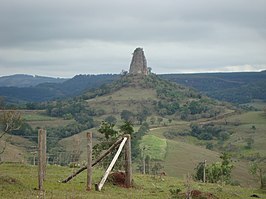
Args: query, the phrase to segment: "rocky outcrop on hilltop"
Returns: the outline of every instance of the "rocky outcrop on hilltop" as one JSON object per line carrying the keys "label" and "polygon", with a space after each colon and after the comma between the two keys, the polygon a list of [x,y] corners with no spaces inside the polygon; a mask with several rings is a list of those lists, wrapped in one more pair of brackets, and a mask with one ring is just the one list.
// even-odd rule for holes
{"label": "rocky outcrop on hilltop", "polygon": [[146,75],[148,74],[147,62],[145,57],[144,52],[142,48],[136,48],[133,54],[132,60],[130,66],[129,74],[133,74],[135,75],[139,74]]}

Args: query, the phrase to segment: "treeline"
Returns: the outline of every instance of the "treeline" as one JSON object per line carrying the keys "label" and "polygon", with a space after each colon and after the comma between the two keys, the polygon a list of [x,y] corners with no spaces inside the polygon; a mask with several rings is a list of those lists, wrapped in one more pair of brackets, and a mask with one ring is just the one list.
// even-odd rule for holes
{"label": "treeline", "polygon": [[[251,100],[256,99],[266,100],[266,72],[244,72],[242,73],[218,73],[196,74],[172,74],[158,75],[160,78],[196,89],[202,93],[207,95],[216,99],[232,102],[237,104],[250,102]],[[11,87],[0,87],[1,96],[5,96],[9,102],[13,103],[22,102],[40,102],[58,98],[62,98],[79,95],[85,91],[98,88],[102,86],[96,95],[100,95],[108,92],[109,87],[103,84],[114,82],[113,81],[117,80],[121,81],[119,86],[129,84],[126,78],[121,79],[119,78],[124,75],[114,74],[104,74],[100,75],[78,75],[61,83],[45,83],[32,87],[23,88]],[[157,84],[158,82],[152,80],[152,78],[147,78],[143,85],[148,86],[157,87],[158,93],[165,93],[160,95],[163,98],[171,95],[176,98],[180,98],[181,96],[168,90],[162,90],[165,85],[164,82],[161,86]],[[85,95],[84,97],[93,97],[89,95]],[[184,88],[182,85],[180,89]]]}
{"label": "treeline", "polygon": [[42,102],[55,99],[62,98],[71,97],[79,95],[86,90],[97,88],[104,84],[109,83],[119,78],[121,75],[113,74],[103,74],[101,75],[78,75],[72,78],[61,83],[43,83],[36,86],[30,87],[18,88],[20,87],[0,87],[1,96],[4,96],[8,102],[12,104],[28,102]]}
{"label": "treeline", "polygon": [[179,136],[191,136],[195,137],[200,140],[210,141],[211,140],[215,140],[222,141],[222,142],[228,139],[232,133],[233,132],[228,132],[224,127],[217,125],[212,124],[208,124],[200,125],[196,123],[191,123],[190,128],[190,130],[186,130],[181,132],[174,130],[172,130],[164,132],[164,136],[168,139],[172,139]]}
{"label": "treeline", "polygon": [[258,72],[226,73],[213,73],[191,74],[167,74],[159,76],[164,79],[184,85],[188,86],[197,90],[207,95],[216,99],[231,102],[238,104],[247,103],[255,99],[266,100],[266,71],[262,72]]}

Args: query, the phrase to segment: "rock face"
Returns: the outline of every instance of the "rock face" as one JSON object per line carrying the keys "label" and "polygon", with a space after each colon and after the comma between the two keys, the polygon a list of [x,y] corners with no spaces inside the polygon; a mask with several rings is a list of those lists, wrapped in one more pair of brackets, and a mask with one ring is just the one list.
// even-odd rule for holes
{"label": "rock face", "polygon": [[145,57],[144,52],[142,48],[136,48],[133,54],[132,60],[130,66],[129,74],[134,74],[134,75],[138,74],[147,75],[148,73],[147,62]]}

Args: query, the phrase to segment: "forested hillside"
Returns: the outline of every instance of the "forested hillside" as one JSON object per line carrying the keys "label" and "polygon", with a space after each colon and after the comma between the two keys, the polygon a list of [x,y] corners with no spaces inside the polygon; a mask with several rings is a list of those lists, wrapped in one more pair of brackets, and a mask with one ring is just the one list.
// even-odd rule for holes
{"label": "forested hillside", "polygon": [[7,87],[8,83],[5,87],[0,87],[0,96],[5,97],[7,102],[15,103],[22,102],[37,102],[46,101],[59,98],[64,98],[73,96],[78,95],[85,91],[85,90],[97,88],[102,85],[110,82],[118,78],[120,75],[105,74],[107,75],[78,75],[72,78],[61,83],[42,83],[35,86],[19,88],[20,87]]}
{"label": "forested hillside", "polygon": [[239,104],[243,103],[247,103],[254,99],[266,100],[266,72],[241,72],[237,73],[213,73],[191,74],[169,74],[161,75],[162,78],[181,84],[192,87],[201,92],[207,95],[216,99],[235,103]]}
{"label": "forested hillside", "polygon": [[42,83],[61,83],[67,80],[68,79],[60,78],[56,78],[40,76],[35,76],[23,74],[15,74],[17,75],[4,76],[0,77],[0,87],[20,87],[18,88],[25,87],[32,87]]}

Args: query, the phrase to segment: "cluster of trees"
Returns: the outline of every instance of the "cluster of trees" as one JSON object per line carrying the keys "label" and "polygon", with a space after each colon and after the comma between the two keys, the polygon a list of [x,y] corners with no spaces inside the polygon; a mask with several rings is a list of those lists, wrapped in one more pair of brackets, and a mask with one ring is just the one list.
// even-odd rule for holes
{"label": "cluster of trees", "polygon": [[158,113],[162,116],[168,115],[172,115],[178,111],[179,109],[180,111],[180,106],[179,102],[174,100],[175,101],[169,102],[165,100],[160,100],[162,101],[158,101],[156,108]]}
{"label": "cluster of trees", "polygon": [[208,140],[217,139],[223,141],[227,140],[230,137],[230,133],[225,130],[220,126],[216,126],[212,124],[210,124],[202,125],[202,126],[195,123],[191,123],[190,128],[191,128],[190,135],[195,137],[201,140]]}
{"label": "cluster of trees", "polygon": [[[94,151],[93,155],[95,159],[96,158],[100,155],[103,150],[107,150],[118,138],[119,137],[125,134],[127,134],[132,135],[134,131],[132,123],[128,121],[124,121],[124,123],[116,128],[115,124],[104,121],[103,121],[100,126],[99,130],[97,131],[103,135],[103,137],[98,138],[100,142],[93,146],[93,151]],[[101,166],[106,167],[109,165],[111,160],[115,153],[115,151],[114,151],[100,163]],[[116,164],[116,168],[120,169],[123,165],[123,155],[121,155],[118,160]]]}
{"label": "cluster of trees", "polygon": [[194,176],[195,179],[200,181],[204,181],[204,171],[205,173],[206,181],[212,183],[223,182],[227,183],[231,183],[231,174],[233,167],[231,156],[227,153],[222,153],[222,154],[220,157],[222,161],[220,163],[220,161],[207,165],[203,162],[200,162],[195,169],[196,172]]}
{"label": "cluster of trees", "polygon": [[165,131],[163,134],[165,138],[166,137],[168,139],[173,139],[179,136],[189,136],[190,134],[190,132],[183,130],[185,131],[177,131],[172,129],[172,130]]}
{"label": "cluster of trees", "polygon": [[123,110],[120,115],[121,119],[123,120],[132,122],[132,123],[136,121],[140,124],[141,124],[147,120],[147,117],[151,115],[151,113],[149,109],[145,107],[143,107],[143,109],[136,114],[132,112],[127,110]]}
{"label": "cluster of trees", "polygon": [[48,146],[53,147],[56,145],[57,141],[63,138],[65,138],[79,133],[85,130],[93,127],[93,122],[91,123],[82,124],[78,122],[75,121],[65,126],[55,127],[47,128],[47,132],[49,137],[51,137],[55,138],[50,140],[52,141],[48,142]]}
{"label": "cluster of trees", "polygon": [[96,110],[92,108],[90,108],[84,100],[80,99],[72,99],[74,100],[60,101],[56,101],[49,103],[46,107],[46,112],[49,116],[56,117],[62,117],[66,119],[70,119],[75,118],[77,121],[81,114],[82,115],[85,116],[85,115],[90,116],[100,116],[104,114],[105,114],[104,110]]}

